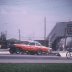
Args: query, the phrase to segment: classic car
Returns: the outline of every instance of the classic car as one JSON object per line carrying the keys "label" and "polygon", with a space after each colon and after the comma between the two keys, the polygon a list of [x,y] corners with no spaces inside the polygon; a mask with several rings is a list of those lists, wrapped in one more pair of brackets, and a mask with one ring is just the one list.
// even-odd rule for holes
{"label": "classic car", "polygon": [[46,47],[41,45],[39,42],[35,41],[30,41],[26,44],[13,44],[10,48],[10,50],[9,50],[11,54],[15,53],[20,54],[26,54],[24,53],[31,54],[35,54],[39,55],[44,54],[48,54],[52,52],[52,48]]}

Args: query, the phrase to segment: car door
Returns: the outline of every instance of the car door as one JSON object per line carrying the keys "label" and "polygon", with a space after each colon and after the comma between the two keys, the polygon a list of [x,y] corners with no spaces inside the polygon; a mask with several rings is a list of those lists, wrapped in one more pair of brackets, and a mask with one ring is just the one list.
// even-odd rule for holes
{"label": "car door", "polygon": [[32,51],[35,49],[35,43],[34,42],[30,42],[29,45],[29,50]]}

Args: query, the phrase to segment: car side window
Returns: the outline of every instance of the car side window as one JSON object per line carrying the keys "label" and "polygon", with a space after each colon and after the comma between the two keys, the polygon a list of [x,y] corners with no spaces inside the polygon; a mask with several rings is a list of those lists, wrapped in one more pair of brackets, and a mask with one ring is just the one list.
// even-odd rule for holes
{"label": "car side window", "polygon": [[29,45],[35,45],[35,43],[29,43]]}

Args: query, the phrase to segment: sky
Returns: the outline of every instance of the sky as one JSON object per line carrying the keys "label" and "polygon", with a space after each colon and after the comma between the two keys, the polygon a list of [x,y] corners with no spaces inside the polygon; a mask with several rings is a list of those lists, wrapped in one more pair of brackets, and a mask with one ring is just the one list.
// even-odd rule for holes
{"label": "sky", "polygon": [[21,40],[32,39],[44,39],[44,19],[46,16],[46,37],[47,37],[53,28],[56,24],[58,22],[64,22],[71,21],[72,19],[72,0],[0,0],[0,32],[7,32],[7,36],[8,40],[10,38],[14,38],[19,39],[19,30],[20,28]]}

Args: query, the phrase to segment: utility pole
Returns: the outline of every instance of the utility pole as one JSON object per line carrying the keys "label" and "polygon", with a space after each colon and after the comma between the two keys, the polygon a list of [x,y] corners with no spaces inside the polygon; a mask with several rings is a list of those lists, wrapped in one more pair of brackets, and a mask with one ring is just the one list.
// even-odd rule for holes
{"label": "utility pole", "polygon": [[7,29],[5,32],[6,40],[7,38]]}
{"label": "utility pole", "polygon": [[65,52],[66,48],[66,41],[67,35],[66,37],[67,31],[66,27],[65,30],[65,40],[64,49],[63,49]]}
{"label": "utility pole", "polygon": [[18,32],[19,32],[19,42],[21,39],[20,28]]}
{"label": "utility pole", "polygon": [[46,17],[44,17],[44,44],[46,47]]}
{"label": "utility pole", "polygon": [[46,17],[44,17],[44,41],[46,38]]}

